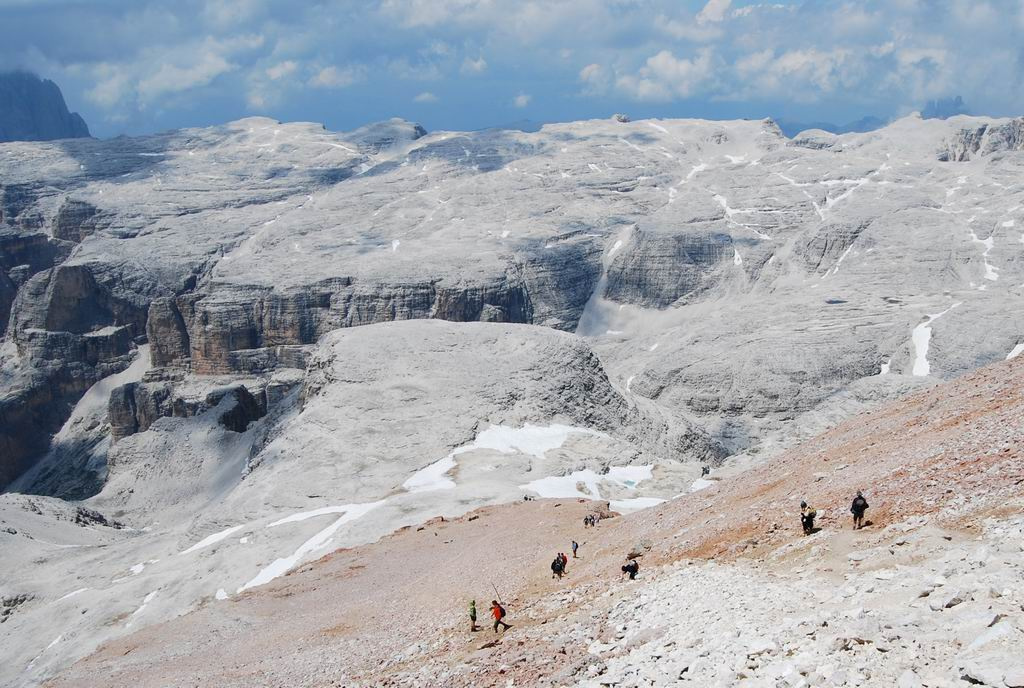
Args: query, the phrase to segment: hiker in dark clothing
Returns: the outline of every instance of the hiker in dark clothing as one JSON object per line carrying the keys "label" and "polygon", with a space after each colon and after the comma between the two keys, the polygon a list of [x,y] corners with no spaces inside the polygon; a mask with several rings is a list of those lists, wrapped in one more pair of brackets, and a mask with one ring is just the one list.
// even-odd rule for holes
{"label": "hiker in dark clothing", "polygon": [[621,567],[622,573],[628,574],[630,580],[634,580],[639,570],[639,564],[635,559],[633,560],[627,561],[627,563]]}
{"label": "hiker in dark clothing", "polygon": [[564,572],[564,566],[560,556],[556,556],[551,565],[551,569],[553,573],[552,577],[561,579]]}
{"label": "hiker in dark clothing", "polygon": [[495,600],[492,600],[491,610],[494,621],[493,629],[497,634],[499,625],[503,626],[506,631],[511,626],[503,621],[503,618],[507,615],[505,609]]}
{"label": "hiker in dark clothing", "polygon": [[469,614],[471,621],[471,632],[476,632],[478,629],[476,622],[477,620],[477,614],[475,604],[475,600],[471,600],[469,607]]}
{"label": "hiker in dark clothing", "polygon": [[571,544],[571,546],[573,553],[573,559],[577,558],[577,552],[579,545],[574,539]]}
{"label": "hiker in dark clothing", "polygon": [[853,515],[854,530],[859,529],[863,526],[863,521],[864,515],[869,506],[861,491],[858,491],[851,505],[851,512]]}
{"label": "hiker in dark clothing", "polygon": [[801,501],[801,521],[804,534],[807,535],[812,534],[814,530],[814,520],[816,516],[816,510],[808,505],[806,501]]}
{"label": "hiker in dark clothing", "polygon": [[589,515],[583,517],[583,522],[584,528],[589,527],[590,523],[589,519]]}

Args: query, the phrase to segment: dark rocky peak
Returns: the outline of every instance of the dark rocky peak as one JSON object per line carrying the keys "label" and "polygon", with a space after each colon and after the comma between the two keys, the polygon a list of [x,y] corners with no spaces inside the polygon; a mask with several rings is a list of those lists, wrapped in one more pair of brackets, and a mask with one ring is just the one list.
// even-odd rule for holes
{"label": "dark rocky peak", "polygon": [[80,115],[69,112],[59,87],[53,82],[29,73],[17,71],[0,74],[0,142],[49,140],[90,137],[88,127]]}

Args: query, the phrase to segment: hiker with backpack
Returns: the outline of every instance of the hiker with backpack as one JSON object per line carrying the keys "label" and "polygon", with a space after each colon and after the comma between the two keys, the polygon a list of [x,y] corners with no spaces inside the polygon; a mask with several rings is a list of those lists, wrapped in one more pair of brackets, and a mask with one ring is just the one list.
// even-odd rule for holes
{"label": "hiker with backpack", "polygon": [[555,559],[551,563],[550,567],[552,571],[552,578],[558,577],[560,580],[564,572],[564,566],[560,556],[556,555]]}
{"label": "hiker with backpack", "polygon": [[634,559],[632,560],[627,560],[627,563],[621,567],[622,574],[628,574],[630,580],[635,580],[637,574],[639,570],[639,563]]}
{"label": "hiker with backpack", "polygon": [[579,545],[574,539],[571,543],[572,553],[573,551],[573,557],[574,559],[578,558],[577,556],[577,552]]}
{"label": "hiker with backpack", "polygon": [[814,529],[814,520],[816,516],[816,510],[812,507],[808,505],[806,501],[801,501],[801,522],[804,534],[809,535],[813,533]]}
{"label": "hiker with backpack", "polygon": [[469,604],[469,614],[471,621],[471,632],[476,632],[478,629],[476,622],[477,620],[477,613],[475,604],[475,600],[471,600]]}
{"label": "hiker with backpack", "polygon": [[851,512],[853,515],[853,524],[854,530],[860,529],[863,525],[863,520],[865,513],[869,506],[861,491],[857,491],[856,496],[853,501],[851,507]]}
{"label": "hiker with backpack", "polygon": [[491,612],[494,619],[494,623],[493,628],[495,633],[497,633],[499,625],[503,626],[505,631],[506,630],[511,627],[510,625],[503,621],[503,620],[506,615],[506,611],[500,603],[496,600],[492,600]]}

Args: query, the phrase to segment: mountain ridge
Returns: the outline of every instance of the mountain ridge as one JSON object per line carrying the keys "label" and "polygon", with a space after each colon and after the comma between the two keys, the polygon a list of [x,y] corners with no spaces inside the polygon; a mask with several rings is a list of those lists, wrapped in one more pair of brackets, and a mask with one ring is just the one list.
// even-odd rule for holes
{"label": "mountain ridge", "polygon": [[80,115],[69,111],[59,88],[54,82],[24,71],[0,72],[0,142],[25,141],[42,141],[90,136],[87,125]]}

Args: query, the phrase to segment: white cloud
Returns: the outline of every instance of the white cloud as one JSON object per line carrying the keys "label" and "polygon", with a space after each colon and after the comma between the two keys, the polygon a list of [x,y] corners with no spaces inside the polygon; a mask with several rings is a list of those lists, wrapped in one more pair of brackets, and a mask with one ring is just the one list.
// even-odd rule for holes
{"label": "white cloud", "polygon": [[709,0],[704,7],[697,15],[697,22],[721,22],[725,17],[731,4],[731,0]]}
{"label": "white cloud", "polygon": [[[618,97],[658,102],[702,99],[702,114],[714,116],[716,100],[751,101],[750,110],[771,111],[788,102],[829,102],[832,109],[884,116],[902,108],[918,109],[929,99],[960,94],[974,111],[1011,115],[1024,110],[1022,30],[1024,26],[1024,0],[943,0],[941,12],[928,0],[837,0],[829,3],[792,0],[691,0],[392,0],[298,3],[281,0],[134,0],[130,3],[53,0],[18,0],[18,12],[3,13],[4,41],[0,42],[0,64],[23,64],[59,82],[69,102],[89,119],[126,118],[137,131],[172,126],[184,111],[193,122],[215,85],[218,97],[208,102],[210,123],[235,115],[231,109],[280,107],[279,116],[308,117],[328,109],[329,89],[342,89],[358,82],[379,93],[444,93],[444,106],[455,108],[447,94],[478,87],[491,97],[472,117],[491,124],[512,96],[492,97],[499,78],[546,104],[551,97]],[[362,100],[343,117],[366,119],[392,117],[388,97]],[[579,116],[592,115],[592,104],[581,102]],[[485,82],[469,78],[480,73],[495,76]]]}
{"label": "white cloud", "polygon": [[514,97],[512,103],[517,108],[524,108],[528,106],[531,101],[532,97],[530,94],[521,93]]}
{"label": "white cloud", "polygon": [[689,17],[678,19],[672,19],[663,15],[659,15],[654,22],[655,29],[677,39],[698,42],[708,42],[720,38],[723,34],[722,28],[715,23],[698,22]]}
{"label": "white cloud", "polygon": [[479,56],[478,58],[474,59],[467,57],[464,59],[460,68],[460,72],[464,74],[479,74],[485,71],[488,65],[483,56]]}
{"label": "white cloud", "polygon": [[308,81],[309,85],[315,88],[332,89],[338,89],[348,87],[362,80],[364,76],[364,72],[363,68],[356,66],[351,66],[339,67],[332,65],[321,69]]}
{"label": "white cloud", "polygon": [[291,60],[286,60],[267,68],[265,71],[266,76],[275,81],[292,75],[296,72],[299,66],[298,62]]}
{"label": "white cloud", "polygon": [[415,27],[431,27],[453,21],[464,20],[476,12],[493,8],[496,3],[491,0],[381,0],[380,9],[383,14],[400,22],[401,26],[408,28]]}
{"label": "white cloud", "polygon": [[216,77],[237,69],[237,65],[230,62],[222,56],[213,52],[206,52],[199,55],[196,60],[184,65],[164,64],[153,73],[143,78],[138,82],[137,89],[142,103],[146,104],[163,95],[185,91],[196,87],[208,85]]}
{"label": "white cloud", "polygon": [[262,46],[264,38],[259,35],[244,35],[221,39],[208,38],[198,43],[189,43],[175,50],[158,47],[147,48],[132,62],[123,63],[105,62],[95,65],[91,71],[95,79],[95,85],[86,91],[86,96],[90,101],[109,109],[132,107],[143,110],[154,106],[167,97],[206,86],[221,76],[239,69],[239,61]]}
{"label": "white cloud", "polygon": [[669,51],[664,50],[647,59],[644,65],[637,73],[621,75],[616,81],[617,87],[632,98],[643,101],[669,101],[675,98],[688,98],[692,96],[707,83],[713,74],[711,49],[703,48],[692,58],[678,58]]}
{"label": "white cloud", "polygon": [[438,102],[438,97],[434,94],[430,92],[421,92],[413,98],[414,102],[421,103],[431,103]]}
{"label": "white cloud", "polygon": [[583,84],[584,93],[595,95],[599,95],[605,93],[608,88],[608,77],[607,72],[603,66],[597,63],[591,63],[580,70],[578,78]]}
{"label": "white cloud", "polygon": [[101,63],[94,68],[95,85],[86,92],[86,97],[91,101],[105,108],[113,108],[126,98],[132,89],[132,83],[130,75],[118,65],[109,63]]}

